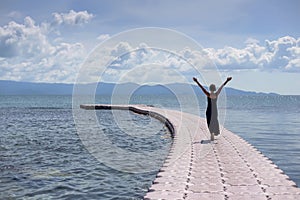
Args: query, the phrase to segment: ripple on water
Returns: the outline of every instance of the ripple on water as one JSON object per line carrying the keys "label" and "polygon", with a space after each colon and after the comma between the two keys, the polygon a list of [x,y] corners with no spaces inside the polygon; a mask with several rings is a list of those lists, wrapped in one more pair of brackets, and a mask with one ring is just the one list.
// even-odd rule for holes
{"label": "ripple on water", "polygon": [[[133,174],[117,171],[108,166],[103,165],[102,163],[90,154],[82,144],[75,129],[71,109],[60,109],[39,107],[34,109],[28,108],[0,108],[1,119],[0,125],[1,134],[0,157],[0,180],[1,184],[0,193],[0,199],[18,198],[41,199],[95,199],[142,198],[155,177],[156,172],[150,172],[137,174]],[[132,135],[128,135],[118,128],[117,124],[113,123],[111,113],[105,111],[97,114],[100,121],[105,123],[101,124],[105,130],[106,134],[110,136],[112,141],[124,148],[134,151],[141,148],[146,148],[150,151],[155,147],[165,146],[165,148],[161,148],[161,155],[167,154],[169,146],[171,143],[171,138],[163,136],[169,133],[160,122],[156,122],[147,128],[148,118],[144,116],[132,116],[137,121],[142,121],[143,125],[143,131],[146,132],[155,126],[160,131],[156,134],[147,139],[146,143],[144,139]],[[129,130],[131,127],[123,127]],[[131,131],[139,131],[137,130],[131,129]],[[161,156],[161,161],[165,159]],[[106,119],[110,119],[109,123]]]}

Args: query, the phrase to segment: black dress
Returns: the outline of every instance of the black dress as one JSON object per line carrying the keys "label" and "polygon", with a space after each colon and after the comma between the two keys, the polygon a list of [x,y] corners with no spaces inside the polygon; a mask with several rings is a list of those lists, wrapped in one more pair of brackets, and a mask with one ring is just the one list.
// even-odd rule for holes
{"label": "black dress", "polygon": [[220,134],[218,118],[217,102],[217,98],[213,99],[209,97],[207,97],[207,102],[208,102],[207,106],[206,115],[207,123],[210,133],[214,133],[214,135],[218,135]]}

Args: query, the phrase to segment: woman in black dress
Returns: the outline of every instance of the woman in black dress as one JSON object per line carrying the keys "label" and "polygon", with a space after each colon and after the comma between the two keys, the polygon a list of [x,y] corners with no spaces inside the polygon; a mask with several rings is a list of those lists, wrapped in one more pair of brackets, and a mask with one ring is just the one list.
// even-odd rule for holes
{"label": "woman in black dress", "polygon": [[232,78],[233,77],[228,77],[226,81],[222,84],[216,92],[216,86],[213,84],[212,83],[209,87],[210,92],[207,91],[198,81],[195,77],[193,79],[198,85],[202,90],[207,97],[207,103],[208,101],[206,113],[207,124],[211,135],[211,139],[213,142],[215,134],[216,135],[218,135],[220,134],[218,118],[217,101],[218,96],[220,93],[222,89]]}

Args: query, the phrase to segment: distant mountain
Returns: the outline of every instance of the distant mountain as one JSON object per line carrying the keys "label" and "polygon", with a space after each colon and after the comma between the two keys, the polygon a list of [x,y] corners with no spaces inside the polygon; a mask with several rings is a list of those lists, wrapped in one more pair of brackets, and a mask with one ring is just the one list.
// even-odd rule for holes
{"label": "distant mountain", "polygon": [[6,81],[0,80],[0,95],[59,95],[72,94],[73,86],[73,84],[50,83],[38,83],[26,82]]}
{"label": "distant mountain", "polygon": [[[122,95],[126,94],[131,93],[138,95],[158,95],[181,94],[191,94],[194,92],[199,95],[203,94],[202,93],[199,87],[195,85],[186,84],[182,83],[177,83],[162,85],[140,85],[133,83],[124,83],[120,84],[106,83],[99,83],[96,90],[96,94],[101,95],[112,95],[113,93]],[[53,83],[42,83],[22,82],[12,81],[0,80],[0,95],[72,95],[73,89],[73,84]],[[274,93],[259,93],[240,90],[232,88],[226,87],[225,91],[227,95],[279,95]],[[80,87],[80,91],[82,91],[82,94],[87,94],[91,92],[91,84],[81,84],[76,87]]]}

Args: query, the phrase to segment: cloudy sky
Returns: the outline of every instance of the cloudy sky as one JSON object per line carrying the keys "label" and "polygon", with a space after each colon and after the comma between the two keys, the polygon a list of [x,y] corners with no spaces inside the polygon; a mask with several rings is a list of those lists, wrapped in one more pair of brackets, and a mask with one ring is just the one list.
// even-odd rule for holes
{"label": "cloudy sky", "polygon": [[[300,1],[296,0],[277,1],[253,0],[201,1],[197,0],[179,1],[163,0],[165,1],[115,0],[106,1],[94,0],[57,0],[53,1],[27,0],[2,0],[0,10],[0,80],[11,80],[37,82],[57,82],[74,83],[82,64],[98,44],[113,39],[115,35],[131,29],[146,27],[157,27],[170,29],[186,35],[202,46],[201,52],[188,47],[176,50],[182,59],[148,48],[152,45],[142,42],[135,46],[125,40],[106,50],[106,55],[110,56],[114,61],[107,69],[103,80],[117,82],[116,75],[127,69],[131,69],[124,81],[134,81],[133,77],[140,77],[135,80],[139,83],[154,82],[158,83],[173,82],[179,82],[178,73],[188,80],[194,75],[200,77],[187,67],[185,60],[198,66],[203,77],[208,70],[203,60],[208,59],[214,62],[222,78],[234,76],[230,86],[235,88],[260,92],[276,92],[282,94],[300,94],[300,28],[299,24],[300,14]],[[124,56],[113,59],[116,52],[124,52]]]}

